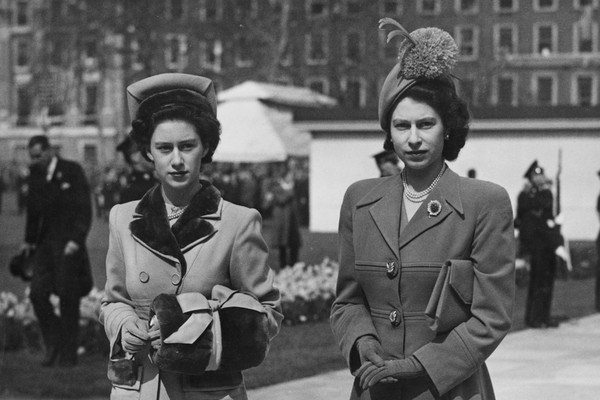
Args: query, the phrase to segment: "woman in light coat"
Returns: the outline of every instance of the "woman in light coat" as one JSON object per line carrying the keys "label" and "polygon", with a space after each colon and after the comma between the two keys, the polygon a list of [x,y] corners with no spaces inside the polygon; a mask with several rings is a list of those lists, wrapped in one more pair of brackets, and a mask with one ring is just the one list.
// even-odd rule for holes
{"label": "woman in light coat", "polygon": [[[248,294],[259,302],[259,311],[265,314],[269,340],[277,334],[282,319],[279,293],[273,286],[273,273],[267,264],[267,248],[261,233],[261,217],[257,211],[224,201],[215,187],[200,178],[201,165],[210,161],[219,141],[219,124],[216,118],[216,102],[213,84],[209,79],[185,74],[163,74],[144,79],[127,88],[133,129],[131,135],[143,152],[154,164],[159,184],[148,191],[141,200],[115,206],[111,211],[109,248],[106,261],[107,279],[100,317],[110,342],[109,376],[113,385],[110,399],[247,399],[242,373],[235,369],[203,371],[192,371],[188,374],[159,369],[151,356],[163,343],[159,328],[149,323],[150,309],[156,296],[199,293],[210,299],[213,288],[217,285]],[[249,336],[253,332],[239,332]]]}
{"label": "woman in light coat", "polygon": [[[331,319],[332,329],[355,380],[350,398],[373,399],[493,399],[495,394],[484,362],[510,330],[514,291],[514,262],[515,254],[512,209],[507,192],[496,184],[458,176],[444,161],[456,159],[467,138],[469,114],[466,105],[457,96],[451,76],[448,55],[455,55],[456,45],[446,32],[433,28],[418,30],[409,34],[389,19],[382,24],[392,23],[402,31],[401,58],[386,79],[380,95],[379,114],[381,126],[386,133],[385,148],[396,152],[406,166],[401,175],[364,180],[351,185],[344,196],[339,225],[339,253],[340,269],[337,286],[337,296],[332,308]],[[469,317],[447,330],[440,330],[428,322],[425,311],[443,264],[450,260],[467,264],[473,274],[458,275],[459,284],[472,292]]]}

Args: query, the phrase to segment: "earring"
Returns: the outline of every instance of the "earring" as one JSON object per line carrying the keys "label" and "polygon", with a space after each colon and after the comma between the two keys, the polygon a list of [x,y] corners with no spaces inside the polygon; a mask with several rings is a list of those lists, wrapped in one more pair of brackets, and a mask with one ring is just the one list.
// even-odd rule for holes
{"label": "earring", "polygon": [[444,135],[444,140],[447,141],[449,140],[450,136],[448,131],[446,131]]}

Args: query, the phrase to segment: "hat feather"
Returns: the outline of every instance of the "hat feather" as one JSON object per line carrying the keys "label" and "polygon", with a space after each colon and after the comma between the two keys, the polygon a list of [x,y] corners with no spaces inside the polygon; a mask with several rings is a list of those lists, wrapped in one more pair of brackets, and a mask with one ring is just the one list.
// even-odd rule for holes
{"label": "hat feather", "polygon": [[396,28],[388,33],[387,40],[388,44],[394,37],[401,36],[406,40],[410,41],[413,45],[417,45],[413,39],[410,34],[400,23],[389,17],[386,17],[379,20],[379,29],[384,29],[385,26],[390,25]]}

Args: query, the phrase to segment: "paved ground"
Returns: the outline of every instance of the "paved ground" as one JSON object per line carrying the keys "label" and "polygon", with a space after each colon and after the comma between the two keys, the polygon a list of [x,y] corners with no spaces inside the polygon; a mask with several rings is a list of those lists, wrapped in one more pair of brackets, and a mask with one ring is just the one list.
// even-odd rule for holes
{"label": "paved ground", "polygon": [[[496,393],[497,400],[571,400],[596,400],[600,398],[600,313],[594,315],[566,322],[556,329],[535,330],[529,329],[509,334],[488,361],[488,365]],[[304,379],[249,391],[249,400],[298,400],[302,399],[321,400],[348,400],[352,378],[346,370],[342,370]]]}

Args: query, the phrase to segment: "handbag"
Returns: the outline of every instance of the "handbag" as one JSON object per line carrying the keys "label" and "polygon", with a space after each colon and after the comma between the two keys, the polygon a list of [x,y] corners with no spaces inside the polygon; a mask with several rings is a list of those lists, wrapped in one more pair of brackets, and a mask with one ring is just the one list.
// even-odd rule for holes
{"label": "handbag", "polygon": [[473,293],[474,268],[472,261],[468,260],[449,260],[442,266],[425,311],[425,315],[430,329],[438,333],[448,332],[467,320],[471,317],[471,313],[470,308],[472,303]]}

